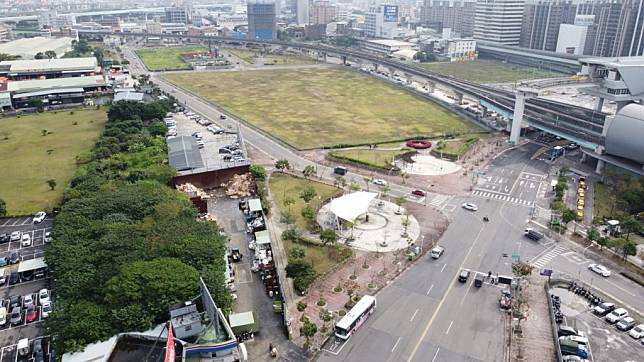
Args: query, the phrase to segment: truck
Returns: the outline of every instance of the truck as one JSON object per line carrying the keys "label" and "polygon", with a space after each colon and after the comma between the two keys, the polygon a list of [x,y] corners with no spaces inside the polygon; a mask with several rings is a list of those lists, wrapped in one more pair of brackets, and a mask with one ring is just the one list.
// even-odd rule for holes
{"label": "truck", "polygon": [[575,355],[579,357],[584,359],[588,358],[588,350],[586,345],[574,341],[567,339],[569,340],[560,340],[559,343],[562,355]]}
{"label": "truck", "polygon": [[337,166],[334,168],[334,172],[335,174],[343,176],[346,175],[347,171],[347,169],[345,167],[341,166]]}
{"label": "truck", "polygon": [[541,240],[544,236],[543,234],[537,231],[532,228],[526,228],[524,232],[524,235],[528,238],[537,241]]}

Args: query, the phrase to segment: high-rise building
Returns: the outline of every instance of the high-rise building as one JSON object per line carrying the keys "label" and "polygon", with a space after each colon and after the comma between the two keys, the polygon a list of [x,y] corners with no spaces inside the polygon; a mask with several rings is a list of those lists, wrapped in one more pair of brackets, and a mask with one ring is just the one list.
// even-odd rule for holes
{"label": "high-rise building", "polygon": [[276,18],[275,5],[275,0],[249,0],[247,3],[248,27],[248,39],[262,39],[269,40],[277,38]]}
{"label": "high-rise building", "polygon": [[595,23],[588,31],[586,44],[584,52],[588,55],[605,57],[632,56],[644,55],[644,0],[600,0],[590,3],[580,4],[578,14],[595,15]]}
{"label": "high-rise building", "polygon": [[397,36],[398,19],[399,19],[398,5],[379,5],[377,6],[372,6],[366,14],[364,27],[365,35],[370,37],[393,38]]}
{"label": "high-rise building", "polygon": [[505,45],[511,45],[515,46],[519,45],[522,25],[522,19],[524,4],[524,0],[477,0],[473,35],[475,39],[494,42]]}
{"label": "high-rise building", "polygon": [[476,0],[425,0],[422,15],[422,22],[440,31],[445,28],[451,28],[452,32],[464,37],[471,37],[473,34],[475,9],[476,5]]}
{"label": "high-rise building", "polygon": [[188,11],[186,7],[172,7],[168,8],[165,8],[165,23],[175,23],[186,24],[189,22]]}
{"label": "high-rise building", "polygon": [[561,24],[573,24],[576,13],[576,4],[571,0],[527,0],[525,4],[523,15],[523,22],[521,31],[520,46],[527,48],[551,51],[555,51],[557,47],[557,41],[559,34]]}
{"label": "high-rise building", "polygon": [[338,7],[332,4],[327,0],[318,0],[313,3],[311,10],[311,15],[310,20],[311,24],[327,24],[337,19],[338,13]]}
{"label": "high-rise building", "polygon": [[309,14],[310,4],[310,0],[295,0],[296,10],[296,21],[298,25],[305,25],[309,24],[310,19]]}

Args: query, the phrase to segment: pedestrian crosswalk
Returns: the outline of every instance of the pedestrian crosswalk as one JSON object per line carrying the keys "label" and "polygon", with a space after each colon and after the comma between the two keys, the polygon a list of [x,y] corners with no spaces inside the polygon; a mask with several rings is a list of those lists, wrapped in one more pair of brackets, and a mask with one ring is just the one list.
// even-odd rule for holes
{"label": "pedestrian crosswalk", "polygon": [[543,268],[553,259],[559,255],[566,250],[564,247],[556,245],[558,246],[556,246],[546,253],[540,256],[535,260],[533,260],[530,264],[534,267],[538,269],[542,269]]}
{"label": "pedestrian crosswalk", "polygon": [[429,203],[429,205],[433,206],[438,208],[439,207],[449,199],[450,197],[449,195],[437,194],[436,196],[432,198],[432,199]]}
{"label": "pedestrian crosswalk", "polygon": [[516,204],[528,206],[533,206],[534,202],[510,196],[511,195],[502,194],[480,190],[474,190],[471,195],[492,199],[499,199],[499,200],[511,202]]}

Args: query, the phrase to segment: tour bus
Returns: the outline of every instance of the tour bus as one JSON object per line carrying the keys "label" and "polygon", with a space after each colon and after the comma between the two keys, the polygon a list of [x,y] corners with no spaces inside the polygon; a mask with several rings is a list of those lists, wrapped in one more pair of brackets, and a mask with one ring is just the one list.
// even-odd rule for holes
{"label": "tour bus", "polygon": [[374,296],[365,295],[361,299],[335,326],[335,336],[343,340],[347,340],[366,320],[374,311],[376,307],[376,300]]}

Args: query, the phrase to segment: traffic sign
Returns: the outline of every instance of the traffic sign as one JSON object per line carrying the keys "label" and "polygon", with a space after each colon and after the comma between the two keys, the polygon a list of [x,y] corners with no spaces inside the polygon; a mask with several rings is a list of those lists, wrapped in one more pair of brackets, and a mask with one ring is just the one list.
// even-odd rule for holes
{"label": "traffic sign", "polygon": [[543,269],[540,273],[540,275],[545,276],[549,276],[549,278],[552,274],[552,270],[550,269]]}
{"label": "traffic sign", "polygon": [[514,255],[511,255],[511,259],[515,260],[519,260],[520,259],[520,255],[516,254],[512,254]]}

